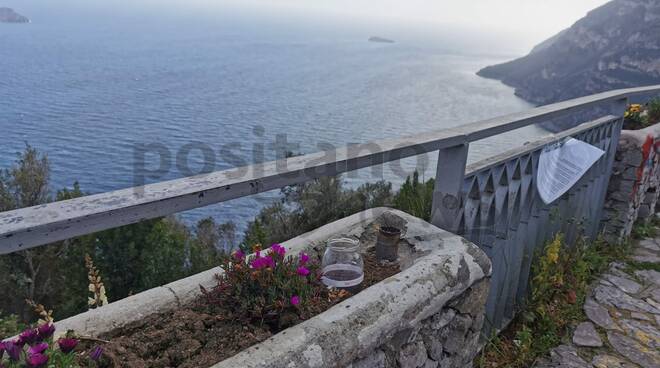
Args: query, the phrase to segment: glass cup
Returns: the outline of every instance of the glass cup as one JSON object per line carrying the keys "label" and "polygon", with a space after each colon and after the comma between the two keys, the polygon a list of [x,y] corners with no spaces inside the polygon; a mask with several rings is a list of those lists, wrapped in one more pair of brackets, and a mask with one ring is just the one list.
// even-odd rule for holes
{"label": "glass cup", "polygon": [[322,261],[322,275],[321,280],[325,285],[354,292],[359,290],[360,285],[364,279],[364,263],[359,251],[359,241],[348,238],[335,238],[329,240]]}

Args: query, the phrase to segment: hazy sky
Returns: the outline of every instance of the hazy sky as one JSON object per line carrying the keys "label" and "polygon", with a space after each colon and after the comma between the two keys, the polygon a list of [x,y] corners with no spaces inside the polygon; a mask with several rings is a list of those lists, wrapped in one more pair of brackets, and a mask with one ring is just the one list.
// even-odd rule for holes
{"label": "hazy sky", "polygon": [[568,27],[583,16],[590,10],[604,4],[608,0],[464,0],[460,1],[438,0],[279,0],[194,0],[199,2],[241,4],[240,6],[260,9],[269,8],[288,12],[292,11],[375,19],[391,21],[410,21],[430,26],[434,24],[456,25],[462,27],[480,29],[486,32],[490,30],[517,35],[522,42],[527,42],[529,47],[547,38]]}
{"label": "hazy sky", "polygon": [[29,5],[44,10],[48,8],[58,9],[64,3],[87,8],[102,8],[111,9],[107,16],[112,16],[112,11],[128,11],[133,8],[138,8],[150,14],[165,9],[185,17],[188,9],[212,17],[218,15],[226,16],[237,10],[245,14],[258,14],[291,23],[298,19],[313,23],[326,18],[331,24],[338,19],[364,27],[364,31],[385,37],[401,39],[403,35],[397,27],[415,29],[430,37],[450,38],[462,42],[466,40],[479,40],[484,44],[477,49],[496,48],[522,54],[528,52],[531,47],[573,24],[590,10],[604,4],[607,0],[315,0],[62,0],[58,3],[47,0],[0,0],[0,5],[12,6],[19,10]]}

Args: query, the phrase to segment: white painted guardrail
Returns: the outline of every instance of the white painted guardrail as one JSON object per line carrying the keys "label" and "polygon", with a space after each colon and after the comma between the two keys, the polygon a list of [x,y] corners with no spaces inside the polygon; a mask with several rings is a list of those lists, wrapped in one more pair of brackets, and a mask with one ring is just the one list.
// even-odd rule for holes
{"label": "white painted guardrail", "polygon": [[456,232],[456,214],[460,207],[469,143],[526,126],[576,114],[591,108],[606,105],[616,108],[620,119],[627,99],[636,95],[660,92],[660,85],[611,91],[548,105],[509,115],[472,123],[454,128],[434,131],[397,139],[383,140],[233,169],[125,189],[0,213],[0,254],[6,254],[35,247],[49,243],[179,212],[308,181],[323,176],[330,176],[395,160],[439,150],[436,186],[434,196],[432,224]]}

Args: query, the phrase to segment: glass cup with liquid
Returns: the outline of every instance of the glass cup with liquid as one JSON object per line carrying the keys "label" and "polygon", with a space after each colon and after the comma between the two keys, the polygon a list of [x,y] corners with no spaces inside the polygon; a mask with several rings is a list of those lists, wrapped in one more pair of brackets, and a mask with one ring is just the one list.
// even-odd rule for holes
{"label": "glass cup with liquid", "polygon": [[364,263],[359,251],[359,241],[348,238],[335,238],[329,240],[322,261],[322,276],[321,281],[328,286],[346,290],[352,292],[358,291],[364,279]]}

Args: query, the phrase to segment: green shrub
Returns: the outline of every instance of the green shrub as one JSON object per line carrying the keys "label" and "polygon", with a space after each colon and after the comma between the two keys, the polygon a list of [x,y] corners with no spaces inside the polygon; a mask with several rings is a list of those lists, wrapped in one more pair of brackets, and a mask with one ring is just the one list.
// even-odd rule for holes
{"label": "green shrub", "polygon": [[655,98],[648,103],[647,106],[648,121],[649,125],[655,124],[659,122],[660,122],[660,98]]}
{"label": "green shrub", "polygon": [[253,221],[249,223],[244,239],[241,246],[246,251],[254,244],[270,244],[285,241],[329,223],[369,208],[392,205],[392,196],[391,183],[381,181],[374,183],[366,183],[356,189],[345,188],[341,177],[325,177],[305,184],[292,186],[283,189],[281,200],[263,208]]}
{"label": "green shrub", "polygon": [[[138,223],[83,236],[33,249],[0,256],[0,274],[7,276],[0,279],[0,312],[16,315],[19,321],[33,321],[35,316],[32,310],[25,301],[30,300],[47,306],[54,311],[55,318],[60,319],[86,311],[88,307],[88,275],[85,266],[85,255],[89,254],[94,260],[94,264],[103,275],[103,284],[111,293],[112,301],[210,268],[217,265],[217,256],[227,244],[217,244],[231,241],[232,224],[217,225],[212,221],[202,221],[194,231],[189,230],[175,216],[143,221]],[[62,189],[52,195],[49,183],[50,173],[50,162],[45,154],[28,145],[11,166],[0,170],[0,212],[57,201],[76,198],[86,195],[76,182],[71,189]]]}
{"label": "green shrub", "polygon": [[413,177],[407,177],[406,181],[394,198],[394,206],[398,209],[419,218],[429,221],[431,216],[432,205],[434,184],[434,180],[430,179],[424,183],[420,181],[418,172],[414,172]]}
{"label": "green shrub", "polygon": [[23,330],[26,326],[22,323],[21,323],[16,315],[12,315],[2,316],[0,313],[0,341],[5,338],[13,336],[17,334]]}

